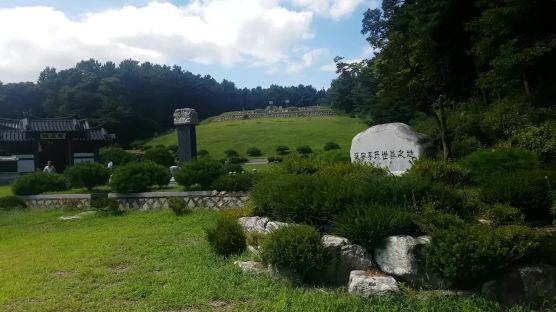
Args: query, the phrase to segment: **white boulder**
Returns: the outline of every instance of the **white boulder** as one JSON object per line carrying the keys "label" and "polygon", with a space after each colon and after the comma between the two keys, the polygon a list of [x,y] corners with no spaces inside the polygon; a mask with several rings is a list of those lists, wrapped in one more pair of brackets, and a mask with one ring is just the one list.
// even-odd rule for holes
{"label": "white boulder", "polygon": [[377,272],[372,272],[360,270],[355,270],[350,273],[348,288],[349,293],[350,293],[366,298],[373,296],[379,296],[391,294],[399,292],[398,284],[393,277]]}
{"label": "white boulder", "polygon": [[269,272],[268,268],[263,265],[262,263],[254,261],[235,261],[234,264],[238,266],[244,273],[251,273],[256,274],[265,273]]}
{"label": "white boulder", "polygon": [[269,218],[263,217],[253,216],[255,217],[245,217],[239,218],[238,222],[242,227],[244,231],[249,232],[249,231],[261,233],[266,233],[266,227],[267,223],[271,220]]}

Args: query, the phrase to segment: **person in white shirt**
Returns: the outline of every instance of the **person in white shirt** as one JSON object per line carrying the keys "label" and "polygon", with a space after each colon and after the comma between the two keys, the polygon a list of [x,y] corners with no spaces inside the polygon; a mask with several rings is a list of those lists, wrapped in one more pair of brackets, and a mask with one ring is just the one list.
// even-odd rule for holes
{"label": "person in white shirt", "polygon": [[56,173],[56,170],[54,166],[53,166],[51,161],[48,161],[46,166],[44,167],[43,172],[50,173]]}
{"label": "person in white shirt", "polygon": [[112,168],[113,170],[113,162],[111,161],[109,161],[107,165],[107,169],[111,170]]}

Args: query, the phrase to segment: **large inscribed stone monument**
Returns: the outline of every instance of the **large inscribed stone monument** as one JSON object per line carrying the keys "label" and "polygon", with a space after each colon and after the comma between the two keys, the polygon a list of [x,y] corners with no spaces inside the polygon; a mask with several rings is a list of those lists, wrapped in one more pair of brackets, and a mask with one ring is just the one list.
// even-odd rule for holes
{"label": "large inscribed stone monument", "polygon": [[197,117],[197,113],[194,109],[186,108],[181,109],[176,109],[174,113],[174,124],[176,128],[178,140],[178,155],[180,162],[188,161],[197,157],[196,140],[196,125],[198,122]]}
{"label": "large inscribed stone monument", "polygon": [[352,163],[358,163],[369,164],[389,170],[392,174],[401,175],[412,166],[413,161],[428,153],[432,147],[432,142],[426,135],[418,133],[412,131],[408,125],[401,123],[390,123],[388,124],[376,125],[358,134],[353,138],[350,153]]}

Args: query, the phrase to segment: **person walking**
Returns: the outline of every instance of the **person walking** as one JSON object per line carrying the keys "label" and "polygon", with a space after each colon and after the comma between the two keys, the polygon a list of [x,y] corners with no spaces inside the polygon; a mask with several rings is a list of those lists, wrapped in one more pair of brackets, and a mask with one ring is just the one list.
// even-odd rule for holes
{"label": "person walking", "polygon": [[52,161],[47,161],[47,165],[44,167],[43,172],[50,173],[56,173],[56,169],[55,168],[52,164]]}

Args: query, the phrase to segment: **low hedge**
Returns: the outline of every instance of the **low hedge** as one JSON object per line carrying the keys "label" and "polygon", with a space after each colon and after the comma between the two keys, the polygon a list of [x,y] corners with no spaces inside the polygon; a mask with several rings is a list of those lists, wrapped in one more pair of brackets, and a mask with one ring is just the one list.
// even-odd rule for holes
{"label": "low hedge", "polygon": [[318,230],[313,227],[306,225],[294,225],[292,226],[283,227],[272,232],[261,241],[261,256],[264,262],[275,266],[279,268],[286,268],[298,274],[305,281],[311,280],[317,276],[314,276],[326,266],[327,252],[322,240],[321,235]]}
{"label": "low hedge", "polygon": [[164,167],[153,162],[133,162],[119,167],[115,170],[110,183],[111,186],[114,191],[120,193],[130,193],[147,192],[153,185],[163,186],[168,184],[171,176],[168,170]]}
{"label": "low hedge", "polygon": [[463,167],[458,164],[442,161],[438,161],[425,158],[421,158],[415,162],[411,168],[407,173],[408,175],[412,175],[437,182],[460,186],[469,184],[471,181],[471,174],[470,170]]}
{"label": "low hedge", "polygon": [[25,202],[21,199],[15,196],[7,196],[3,197],[0,197],[0,210],[6,210],[23,209],[27,208],[27,206]]}
{"label": "low hedge", "polygon": [[226,170],[221,162],[210,159],[202,159],[190,161],[182,165],[175,178],[178,183],[188,189],[191,185],[198,184],[205,188],[210,187],[213,182],[220,176],[224,174]]}
{"label": "low hedge", "polygon": [[35,195],[47,192],[51,192],[64,191],[70,189],[70,182],[65,176],[54,173],[34,172],[17,177],[12,184],[12,192],[16,195]]}
{"label": "low hedge", "polygon": [[73,187],[85,187],[89,190],[92,190],[96,186],[104,185],[107,184],[110,176],[110,172],[105,166],[98,163],[82,163],[66,168],[64,174],[70,181]]}
{"label": "low hedge", "polygon": [[253,185],[254,179],[252,174],[247,173],[239,174],[230,174],[221,176],[216,179],[212,184],[212,189],[217,191],[240,192],[245,192],[249,190]]}

